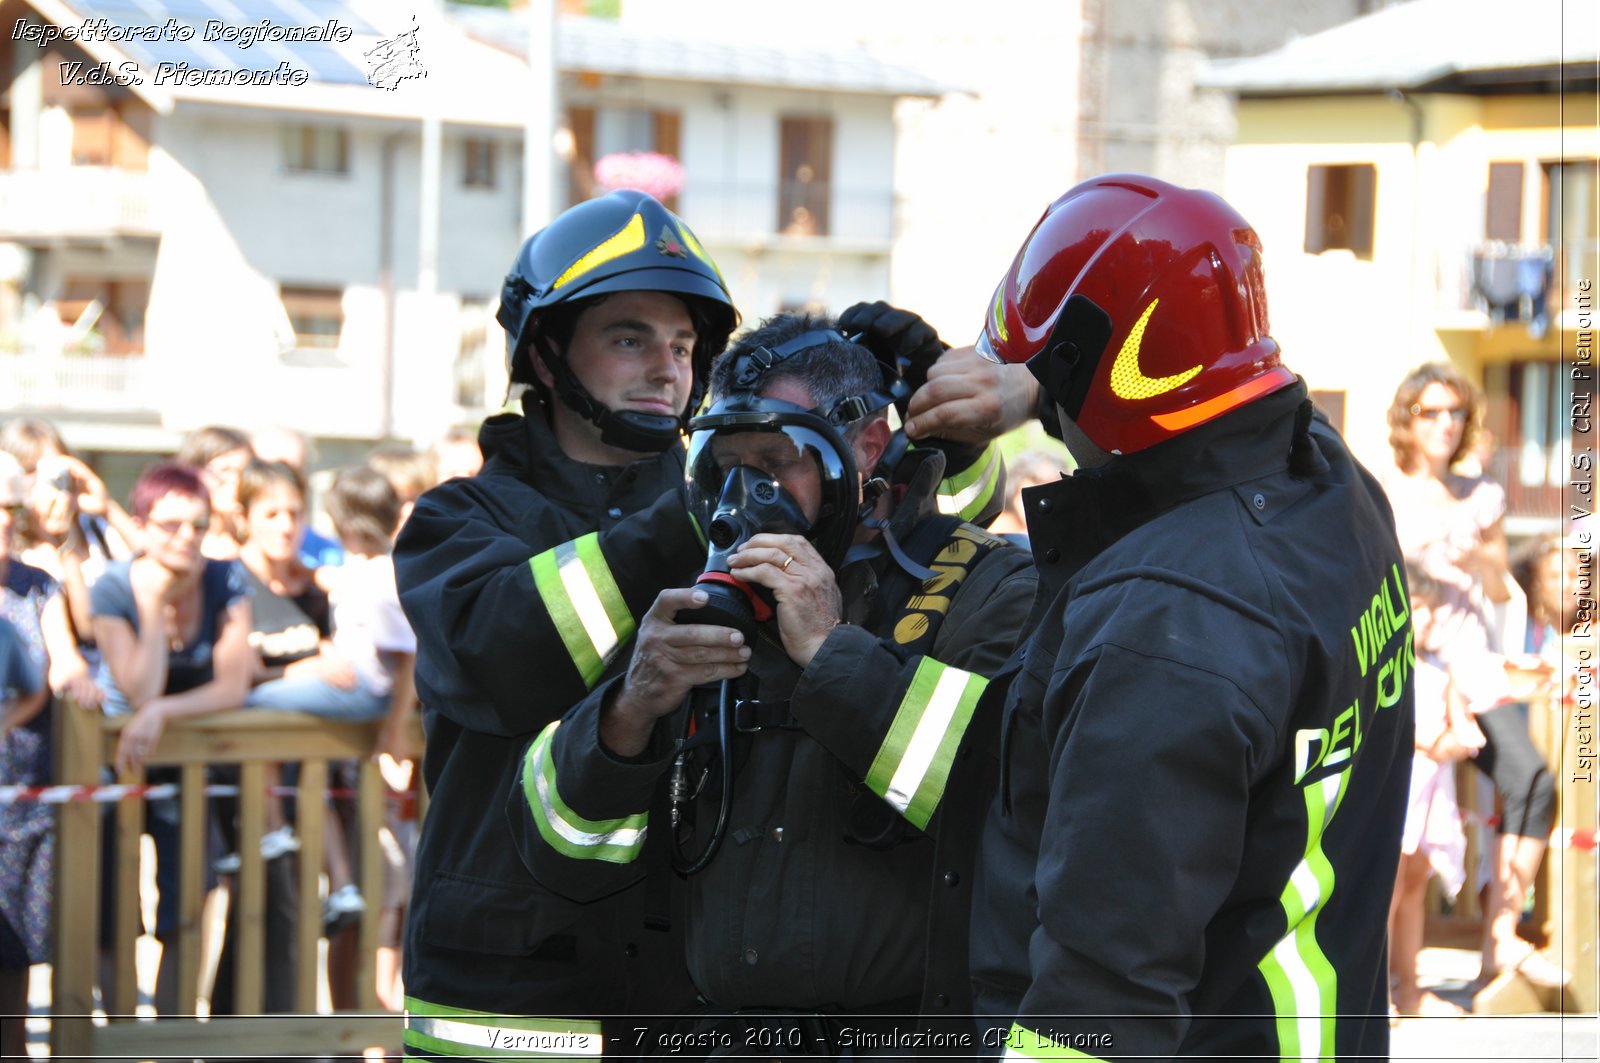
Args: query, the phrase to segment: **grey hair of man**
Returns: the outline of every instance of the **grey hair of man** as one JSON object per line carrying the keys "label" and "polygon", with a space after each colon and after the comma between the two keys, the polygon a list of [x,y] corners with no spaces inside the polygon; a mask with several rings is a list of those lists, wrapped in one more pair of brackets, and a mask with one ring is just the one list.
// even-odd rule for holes
{"label": "grey hair of man", "polygon": [[[778,381],[791,380],[803,385],[813,397],[813,408],[824,412],[841,399],[870,392],[881,384],[881,372],[876,358],[867,348],[840,338],[801,351],[769,368],[758,380],[758,389],[764,392]],[[760,326],[741,334],[716,361],[711,370],[710,397],[713,403],[736,389],[734,378],[736,364],[760,346],[774,349],[810,330],[837,330],[836,321],[829,316],[787,312],[765,319]],[[843,426],[844,437],[852,440],[868,422],[886,416],[886,408]]]}

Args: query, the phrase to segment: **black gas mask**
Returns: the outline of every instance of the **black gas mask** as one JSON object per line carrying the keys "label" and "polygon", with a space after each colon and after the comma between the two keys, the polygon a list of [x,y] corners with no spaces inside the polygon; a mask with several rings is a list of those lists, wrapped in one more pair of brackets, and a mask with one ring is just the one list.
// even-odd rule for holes
{"label": "black gas mask", "polygon": [[706,565],[696,584],[708,595],[707,605],[678,614],[677,622],[719,625],[738,629],[748,642],[754,637],[755,625],[771,618],[774,606],[769,590],[742,582],[730,573],[729,559],[754,535],[765,532],[806,535],[811,526],[796,500],[770,475],[752,466],[740,465],[729,470],[705,528],[709,549]]}
{"label": "black gas mask", "polygon": [[[759,531],[804,535],[832,567],[837,568],[854,533],[858,487],[852,446],[824,418],[795,404],[740,392],[717,401],[707,413],[692,420],[687,465],[690,507],[708,541],[708,563],[700,581],[709,592],[718,585],[742,591],[757,622],[769,618],[771,608],[764,588],[745,588],[727,573],[727,558]],[[808,518],[799,501],[783,483],[814,483],[816,512]],[[729,623],[750,634],[753,622]],[[708,617],[688,622],[719,623]]]}
{"label": "black gas mask", "polygon": [[[690,508],[708,543],[707,566],[695,585],[709,596],[705,606],[677,613],[677,623],[702,623],[736,628],[752,645],[758,624],[773,617],[774,606],[768,591],[733,578],[728,559],[758,533],[782,533],[802,535],[835,572],[844,564],[861,518],[862,489],[848,428],[889,405],[904,386],[887,374],[876,388],[810,408],[759,394],[769,372],[789,358],[822,345],[855,343],[837,329],[812,329],[772,347],[756,346],[739,352],[728,377],[729,389],[703,414],[692,419],[686,465]],[[671,778],[673,866],[682,874],[694,874],[712,861],[727,826],[732,795],[736,713],[763,706],[752,674],[693,692]],[[696,858],[685,852],[684,834],[694,835],[692,808],[714,766],[719,775],[717,813]],[[760,730],[780,723],[738,728],[738,733]]]}

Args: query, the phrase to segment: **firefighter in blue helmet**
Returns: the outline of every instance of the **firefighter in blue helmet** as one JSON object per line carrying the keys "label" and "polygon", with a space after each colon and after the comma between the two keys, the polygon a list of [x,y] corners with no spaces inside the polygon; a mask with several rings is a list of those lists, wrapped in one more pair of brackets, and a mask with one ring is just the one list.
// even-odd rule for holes
{"label": "firefighter in blue helmet", "polygon": [[541,1037],[568,1038],[574,1056],[600,1048],[603,1016],[672,1007],[668,937],[646,931],[637,897],[579,906],[540,889],[510,841],[503,811],[526,739],[583,697],[607,672],[665,580],[693,578],[705,551],[686,507],[682,427],[701,395],[708,363],[722,349],[739,319],[717,268],[683,221],[644,193],[620,192],[573,207],[527,241],[504,285],[498,321],[506,329],[509,373],[521,394],[522,414],[490,417],[479,435],[486,462],[477,477],[449,481],[421,497],[397,544],[395,558],[402,603],[418,637],[417,684],[428,736],[423,769],[431,801],[418,846],[414,901],[405,934],[406,1048],[412,1054],[467,1059],[496,1046],[537,1048]]}

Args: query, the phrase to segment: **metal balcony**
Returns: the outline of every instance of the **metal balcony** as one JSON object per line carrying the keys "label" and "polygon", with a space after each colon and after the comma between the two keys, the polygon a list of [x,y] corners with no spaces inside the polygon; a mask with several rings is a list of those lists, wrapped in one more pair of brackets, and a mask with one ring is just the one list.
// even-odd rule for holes
{"label": "metal balcony", "polygon": [[0,170],[0,239],[21,242],[50,242],[106,239],[123,236],[154,236],[160,233],[152,206],[149,173],[103,167],[72,167],[46,170]]}

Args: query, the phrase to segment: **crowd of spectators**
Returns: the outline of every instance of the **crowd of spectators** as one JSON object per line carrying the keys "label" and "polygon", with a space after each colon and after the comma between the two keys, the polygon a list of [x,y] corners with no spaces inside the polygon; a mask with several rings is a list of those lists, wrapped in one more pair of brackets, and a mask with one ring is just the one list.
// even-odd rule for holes
{"label": "crowd of spectators", "polygon": [[[1559,989],[1572,976],[1518,932],[1555,821],[1556,784],[1529,732],[1529,704],[1561,697],[1560,594],[1548,585],[1562,570],[1560,537],[1545,535],[1522,546],[1521,554],[1544,561],[1517,565],[1525,582],[1514,579],[1505,524],[1506,490],[1480,468],[1483,396],[1471,382],[1449,364],[1429,362],[1402,379],[1387,414],[1395,466],[1382,477],[1408,567],[1409,606],[1415,646],[1416,736],[1408,815],[1390,919],[1392,1006],[1397,1014],[1460,1015],[1462,1008],[1418,986],[1416,965],[1423,938],[1426,890],[1430,876],[1437,875],[1447,902],[1467,887],[1479,893],[1482,911],[1481,984],[1513,969],[1534,984]],[[1493,785],[1495,813],[1470,823],[1462,808],[1455,765],[1467,761]],[[1496,824],[1482,868],[1466,866],[1465,830]]]}
{"label": "crowd of spectators", "polygon": [[[83,708],[126,717],[110,769],[153,783],[176,780],[176,768],[147,767],[172,720],[244,708],[298,711],[332,720],[381,723],[373,752],[392,787],[408,788],[416,776],[414,639],[397,602],[390,546],[417,496],[443,478],[474,475],[481,461],[471,432],[449,432],[430,453],[394,443],[375,448],[357,465],[316,474],[325,486],[315,500],[308,482],[311,449],[301,433],[278,427],[251,433],[223,425],[190,432],[171,458],[154,462],[139,475],[123,505],[46,419],[15,417],[0,428],[0,785],[43,786],[52,782],[52,698],[70,698]],[[397,953],[409,885],[408,848],[415,833],[399,809],[415,804],[390,801],[381,838],[357,838],[352,801],[333,799],[325,855],[324,931],[330,940],[330,983],[336,1005],[354,1006],[355,925],[367,905],[352,874],[362,842],[381,846],[388,879],[381,899],[378,993],[383,1005],[401,1007]],[[0,803],[0,1014],[24,1014],[29,966],[51,961],[54,813],[47,803],[16,799]],[[269,1012],[293,1009],[299,842],[293,827],[293,802],[328,798],[296,791],[297,764],[273,765],[261,849],[267,871],[265,1006]],[[148,931],[166,946],[179,934],[177,800],[148,800],[145,819],[155,856],[156,916]],[[239,800],[214,796],[208,800],[207,889],[236,889]],[[230,914],[210,994],[212,1014],[232,1011],[236,904]],[[155,998],[158,1013],[180,1012],[173,949],[164,948]],[[21,1024],[7,1022],[0,1056],[25,1055]],[[332,793],[351,791],[354,763],[333,766]],[[209,768],[208,782],[238,785],[237,767]]]}

